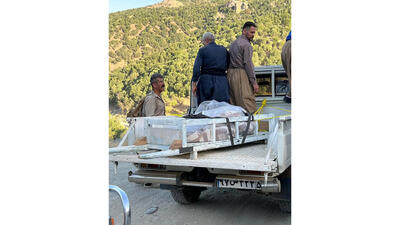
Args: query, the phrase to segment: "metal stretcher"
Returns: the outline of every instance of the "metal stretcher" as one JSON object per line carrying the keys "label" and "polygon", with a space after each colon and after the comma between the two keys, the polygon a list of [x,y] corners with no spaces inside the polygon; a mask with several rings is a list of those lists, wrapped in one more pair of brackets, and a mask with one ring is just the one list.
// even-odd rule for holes
{"label": "metal stretcher", "polygon": [[[225,118],[206,118],[192,119],[169,116],[159,117],[150,117],[128,118],[131,124],[127,132],[117,147],[110,148],[110,153],[121,153],[126,152],[130,154],[135,153],[142,159],[151,158],[155,158],[180,155],[189,154],[191,159],[197,159],[197,152],[239,145],[268,139],[269,135],[269,131],[259,130],[259,121],[269,121],[269,128],[274,127],[276,122],[274,114],[260,114],[249,117],[250,116],[244,116]],[[193,143],[187,141],[187,128],[191,126],[209,126],[211,132],[210,141]],[[227,126],[229,130],[230,138],[223,140],[217,140],[216,135],[216,126],[222,124]],[[244,135],[239,135],[239,124],[244,122],[247,123],[246,131]],[[247,134],[250,119],[254,121],[255,127],[252,133]],[[172,142],[178,139],[179,143],[174,145]],[[235,130],[233,135],[230,129]],[[126,141],[128,145],[124,145]]]}

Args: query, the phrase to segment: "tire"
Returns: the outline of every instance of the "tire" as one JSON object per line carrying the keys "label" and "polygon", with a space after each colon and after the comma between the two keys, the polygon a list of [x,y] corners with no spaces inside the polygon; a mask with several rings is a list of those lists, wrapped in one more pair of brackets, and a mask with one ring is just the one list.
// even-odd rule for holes
{"label": "tire", "polygon": [[171,190],[171,195],[174,200],[178,203],[183,204],[189,204],[198,201],[199,197],[201,193],[201,190],[196,188],[184,188],[182,189],[177,189]]}
{"label": "tire", "polygon": [[278,202],[280,208],[282,212],[287,213],[291,213],[291,201],[288,201],[282,200]]}

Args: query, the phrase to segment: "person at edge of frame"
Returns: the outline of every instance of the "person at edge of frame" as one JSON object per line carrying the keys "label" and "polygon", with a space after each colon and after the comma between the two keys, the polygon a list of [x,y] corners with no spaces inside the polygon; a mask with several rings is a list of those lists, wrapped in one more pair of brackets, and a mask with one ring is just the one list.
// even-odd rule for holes
{"label": "person at edge of frame", "polygon": [[291,30],[286,38],[286,41],[282,48],[281,57],[283,67],[288,77],[289,86],[289,90],[283,100],[287,103],[291,103],[291,60]]}

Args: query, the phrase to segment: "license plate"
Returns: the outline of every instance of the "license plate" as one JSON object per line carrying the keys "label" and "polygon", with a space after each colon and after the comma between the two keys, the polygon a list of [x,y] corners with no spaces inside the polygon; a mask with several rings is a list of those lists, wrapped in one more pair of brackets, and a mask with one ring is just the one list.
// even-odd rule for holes
{"label": "license plate", "polygon": [[217,179],[217,187],[222,188],[226,188],[245,189],[257,189],[261,190],[261,181],[257,180],[253,180],[235,179]]}

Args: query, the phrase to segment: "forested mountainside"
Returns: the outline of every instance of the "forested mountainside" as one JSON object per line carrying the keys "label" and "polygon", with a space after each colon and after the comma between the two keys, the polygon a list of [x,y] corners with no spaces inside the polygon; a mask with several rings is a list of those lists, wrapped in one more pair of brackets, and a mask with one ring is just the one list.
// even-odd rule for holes
{"label": "forested mountainside", "polygon": [[179,105],[186,104],[189,95],[193,64],[198,50],[201,46],[200,39],[203,33],[208,31],[214,33],[216,37],[216,43],[226,47],[241,34],[241,27],[247,21],[254,21],[258,27],[253,46],[253,61],[255,65],[274,65],[281,64],[280,53],[286,37],[290,30],[291,18],[291,0],[285,0],[166,0],[161,3],[149,7],[133,9],[109,14],[109,99],[111,107],[120,109],[123,114],[139,101],[150,89],[149,80],[152,73],[159,72],[165,77],[166,91],[162,93],[163,97],[167,104],[167,112],[180,113]]}

